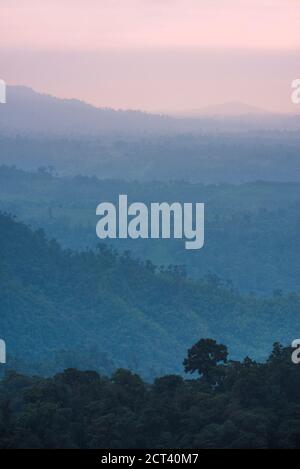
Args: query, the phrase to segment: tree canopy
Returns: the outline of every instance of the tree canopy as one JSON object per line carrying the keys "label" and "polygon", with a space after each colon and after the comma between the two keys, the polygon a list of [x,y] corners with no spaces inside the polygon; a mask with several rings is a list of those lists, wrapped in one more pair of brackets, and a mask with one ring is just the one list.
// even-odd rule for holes
{"label": "tree canopy", "polygon": [[0,448],[198,448],[300,448],[300,367],[291,362],[291,348],[276,344],[266,363],[258,363],[248,358],[242,361],[229,361],[224,365],[227,354],[226,347],[207,339],[196,344],[197,353],[206,356],[211,348],[214,357],[209,362],[209,368],[222,372],[223,379],[216,385],[205,378],[205,373],[197,379],[186,379],[177,375],[166,375],[155,379],[153,383],[144,382],[136,373],[120,368],[108,378],[95,372],[67,369],[51,378],[29,377],[10,371],[0,383]]}

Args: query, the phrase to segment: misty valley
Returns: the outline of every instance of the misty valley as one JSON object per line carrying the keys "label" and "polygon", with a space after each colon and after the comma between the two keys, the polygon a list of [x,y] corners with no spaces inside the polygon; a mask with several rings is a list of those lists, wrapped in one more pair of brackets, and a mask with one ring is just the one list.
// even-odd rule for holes
{"label": "misty valley", "polygon": [[[297,116],[275,116],[185,120],[125,111],[98,110],[78,102],[61,101],[23,89],[8,90],[7,125],[0,119],[0,334],[6,349],[0,351],[0,447],[165,447],[299,447],[298,421],[295,417],[299,404],[299,347],[292,347],[300,330],[300,272],[299,255],[300,173],[299,158],[300,142]],[[163,227],[156,223],[153,232],[147,222],[153,206],[162,210]],[[184,206],[201,208],[197,223],[184,223]],[[35,103],[32,120],[26,106],[32,99]],[[200,249],[186,249],[185,243],[193,241]]]}

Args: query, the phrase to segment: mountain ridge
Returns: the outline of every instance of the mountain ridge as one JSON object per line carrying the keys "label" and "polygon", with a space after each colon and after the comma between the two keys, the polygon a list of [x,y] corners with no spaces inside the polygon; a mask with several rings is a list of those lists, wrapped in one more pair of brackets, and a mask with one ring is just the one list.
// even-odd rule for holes
{"label": "mountain ridge", "polygon": [[26,86],[7,86],[7,103],[1,107],[0,118],[0,133],[5,134],[16,134],[34,136],[92,136],[105,135],[128,135],[132,136],[158,134],[174,134],[190,132],[234,132],[258,129],[285,129],[296,130],[300,128],[299,115],[280,115],[264,112],[253,112],[253,108],[243,104],[242,110],[246,108],[249,112],[244,112],[240,115],[237,111],[237,103],[235,103],[235,112],[231,115],[224,115],[208,112],[193,116],[175,116],[151,113],[139,110],[123,110],[104,107],[97,107],[77,99],[62,99],[46,93],[39,93]]}

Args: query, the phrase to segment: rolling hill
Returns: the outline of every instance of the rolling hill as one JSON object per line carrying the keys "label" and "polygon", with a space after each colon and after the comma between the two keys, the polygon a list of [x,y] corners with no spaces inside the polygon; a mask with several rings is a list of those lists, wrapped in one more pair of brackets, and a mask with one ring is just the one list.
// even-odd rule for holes
{"label": "rolling hill", "polygon": [[47,240],[41,230],[35,231],[6,215],[0,215],[0,280],[1,284],[0,303],[0,337],[6,340],[8,354],[12,361],[18,359],[34,368],[34,363],[49,363],[58,351],[73,352],[82,358],[94,350],[94,354],[103,354],[117,366],[128,367],[148,377],[167,372],[182,372],[180,364],[188,347],[201,337],[211,337],[229,346],[233,357],[243,357],[249,353],[258,359],[266,358],[271,342],[290,343],[299,327],[299,294],[284,295],[280,293],[268,299],[242,295],[225,286],[213,275],[198,281],[189,281],[177,266],[161,270],[157,269],[149,262],[141,263],[130,258],[126,253],[121,256],[102,246],[96,254],[88,250],[81,253],[61,249],[56,241]]}

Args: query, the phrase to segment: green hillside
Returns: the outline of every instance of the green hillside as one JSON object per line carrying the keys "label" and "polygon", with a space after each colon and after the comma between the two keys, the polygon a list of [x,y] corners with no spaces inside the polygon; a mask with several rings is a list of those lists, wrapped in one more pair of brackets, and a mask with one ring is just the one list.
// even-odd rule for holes
{"label": "green hillside", "polygon": [[201,278],[209,272],[216,274],[224,280],[232,281],[234,286],[245,293],[252,292],[263,295],[270,295],[275,290],[281,289],[286,292],[299,291],[300,279],[300,265],[297,254],[300,250],[299,229],[300,184],[292,183],[260,182],[239,185],[225,184],[192,184],[184,181],[168,182],[153,182],[149,183],[103,180],[93,177],[57,177],[44,168],[36,173],[28,173],[15,168],[1,166],[0,171],[0,210],[17,215],[19,219],[36,228],[42,227],[48,237],[57,239],[62,246],[76,250],[81,250],[87,247],[94,248],[98,242],[95,230],[98,219],[95,212],[98,204],[103,201],[116,201],[119,194],[128,194],[129,202],[140,201],[148,205],[152,202],[205,202],[205,248],[191,252],[184,249],[184,240],[114,240],[111,246],[119,251],[131,250],[133,256],[145,260],[149,259],[156,265],[180,264],[186,266],[187,274],[196,279]]}
{"label": "green hillside", "polygon": [[31,364],[41,362],[50,363],[55,353],[63,351],[75,353],[79,357],[84,358],[93,352],[114,362],[115,366],[126,366],[147,376],[168,372],[181,371],[181,359],[189,344],[202,337],[211,337],[229,345],[233,357],[241,357],[250,354],[257,359],[264,359],[274,341],[289,343],[300,328],[299,311],[300,302],[297,294],[284,295],[279,291],[270,299],[260,299],[252,295],[244,296],[227,287],[215,276],[208,276],[200,281],[187,280],[181,268],[176,266],[158,270],[149,262],[143,263],[135,261],[128,254],[118,255],[102,245],[97,252],[87,251],[79,253],[61,249],[57,242],[47,240],[42,231],[35,231],[6,215],[0,215],[0,280],[1,284],[0,303],[1,320],[0,325],[0,337],[6,340],[9,355]]}

